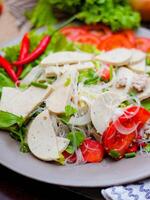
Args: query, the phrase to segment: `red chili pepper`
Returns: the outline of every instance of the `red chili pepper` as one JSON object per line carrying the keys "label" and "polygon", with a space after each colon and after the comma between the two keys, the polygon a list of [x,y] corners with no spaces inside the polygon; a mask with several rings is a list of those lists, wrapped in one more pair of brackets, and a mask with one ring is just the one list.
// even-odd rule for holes
{"label": "red chili pepper", "polygon": [[17,76],[13,69],[12,65],[4,58],[1,56],[0,57],[0,66],[5,69],[5,70],[11,79],[16,83],[20,82],[19,81]]}
{"label": "red chili pepper", "polygon": [[28,64],[29,63],[33,61],[38,58],[42,53],[43,55],[43,53],[46,49],[51,39],[51,37],[47,35],[48,36],[44,36],[44,37],[39,44],[35,50],[24,59],[23,60],[14,62],[13,64],[17,66],[22,65]]}
{"label": "red chili pepper", "polygon": [[4,4],[0,3],[0,16],[2,14],[3,10],[3,5]]}
{"label": "red chili pepper", "polygon": [[104,149],[103,147],[99,142],[89,138],[87,139],[85,139],[85,140],[81,146],[80,147],[83,157],[85,162],[91,163],[98,162],[102,161],[102,160],[104,156]]}
{"label": "red chili pepper", "polygon": [[[124,134],[119,132],[116,128],[115,124],[116,122],[112,123],[110,125],[107,129],[103,134],[103,141],[104,147],[108,154],[112,157],[118,159],[122,158],[128,150],[130,145],[133,143],[134,139],[136,139],[136,130],[128,134]],[[126,128],[131,128],[135,123],[137,126],[137,130],[139,131],[145,123],[150,117],[150,112],[143,108],[142,107],[132,106],[127,109],[122,116],[121,115],[118,119],[122,125],[123,126]]]}
{"label": "red chili pepper", "polygon": [[[19,60],[20,61],[24,59],[28,56],[30,46],[30,42],[28,33],[26,33],[23,38],[21,43],[21,47],[19,57],[18,61]],[[19,65],[21,66],[18,66],[17,76],[19,77],[21,74],[23,70],[23,65]]]}

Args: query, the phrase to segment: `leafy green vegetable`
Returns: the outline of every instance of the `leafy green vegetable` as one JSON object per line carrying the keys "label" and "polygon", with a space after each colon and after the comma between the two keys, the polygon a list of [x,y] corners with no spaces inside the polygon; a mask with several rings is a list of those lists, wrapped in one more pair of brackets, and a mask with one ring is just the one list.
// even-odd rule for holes
{"label": "leafy green vegetable", "polygon": [[72,105],[67,105],[65,108],[65,113],[61,114],[60,117],[62,122],[66,124],[68,124],[69,121],[72,115],[73,116],[76,112],[77,114],[77,109],[71,106]]}
{"label": "leafy green vegetable", "polygon": [[30,12],[31,11],[26,12],[25,15],[30,19],[31,17],[31,22],[34,26],[38,28],[39,27],[46,25],[48,25],[56,23],[56,19],[53,14],[52,9],[48,2],[48,1],[43,0],[39,0],[37,5],[34,9],[34,10]]}
{"label": "leafy green vegetable", "polygon": [[15,139],[20,142],[20,150],[23,152],[27,152],[29,151],[28,146],[25,141],[26,131],[26,130],[23,126],[24,120],[23,118],[15,115],[14,114],[2,111],[0,111],[0,129],[3,130],[9,131],[11,136]]}
{"label": "leafy green vegetable", "polygon": [[85,85],[89,85],[96,84],[100,81],[100,78],[93,69],[87,69],[89,70],[84,70],[79,73],[78,82],[79,82],[83,81]]}
{"label": "leafy green vegetable", "polygon": [[[56,18],[60,18],[57,16],[61,16],[61,14],[65,14],[67,16],[76,16],[77,20],[83,21],[88,24],[93,23],[102,22],[108,25],[113,29],[111,30],[116,30],[130,28],[136,28],[139,26],[140,22],[140,16],[138,12],[133,11],[128,1],[129,0],[75,0],[77,1],[71,0],[38,0],[38,2],[35,8],[32,13],[29,17],[32,24],[37,27],[49,24],[54,24]],[[44,13],[42,16],[43,11],[44,9]]]}
{"label": "leafy green vegetable", "polygon": [[142,101],[141,100],[141,105],[146,109],[150,111],[150,98],[146,99]]}
{"label": "leafy green vegetable", "polygon": [[11,113],[6,112],[2,111],[0,111],[0,129],[9,131],[16,130],[16,129],[21,127],[23,123],[23,118],[21,117],[19,117]]}
{"label": "leafy green vegetable", "polygon": [[0,95],[1,97],[2,89],[2,88],[7,86],[8,87],[14,87],[14,84],[10,78],[4,73],[0,72]]}
{"label": "leafy green vegetable", "polygon": [[82,144],[85,138],[84,134],[82,133],[84,132],[78,131],[71,131],[73,132],[69,132],[67,135],[67,137],[70,141],[70,144],[68,146],[66,150],[68,153],[73,154],[78,147]]}
{"label": "leafy green vegetable", "polygon": [[18,58],[20,49],[20,45],[18,43],[17,45],[9,46],[2,49],[3,53],[4,51],[5,57],[9,62],[11,62],[16,61]]}

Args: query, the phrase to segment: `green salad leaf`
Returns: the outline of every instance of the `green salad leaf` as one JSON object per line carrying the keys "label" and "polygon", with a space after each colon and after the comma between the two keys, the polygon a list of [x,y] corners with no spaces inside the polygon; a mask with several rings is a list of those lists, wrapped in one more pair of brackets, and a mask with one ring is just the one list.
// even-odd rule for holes
{"label": "green salad leaf", "polygon": [[96,73],[94,69],[87,69],[89,70],[84,70],[79,73],[78,82],[82,82],[82,80],[85,85],[90,85],[97,84],[100,80],[100,78]]}
{"label": "green salad leaf", "polygon": [[141,105],[146,109],[150,111],[150,98],[146,99],[142,101],[141,100]]}
{"label": "green salad leaf", "polygon": [[21,127],[23,123],[23,118],[21,117],[19,117],[11,113],[6,112],[4,111],[0,111],[0,129],[9,131],[16,130],[16,129]]}
{"label": "green salad leaf", "polygon": [[1,95],[3,86],[4,87],[14,87],[15,86],[11,79],[4,73],[2,72],[0,72],[0,97]]}
{"label": "green salad leaf", "polygon": [[11,136],[16,140],[19,141],[20,145],[20,150],[23,152],[27,152],[29,151],[28,146],[25,140],[26,136],[26,128],[23,127],[24,119],[21,117],[14,115],[14,114],[2,111],[0,111],[0,129],[2,130],[9,131]]}
{"label": "green salad leaf", "polygon": [[[36,6],[30,14],[28,18],[29,18],[32,24],[36,27],[37,27],[49,24],[54,24],[57,18],[60,19],[67,16],[67,17],[76,16],[76,20],[77,19],[84,22],[88,24],[101,22],[106,24],[110,26],[114,31],[121,29],[126,29],[135,28],[139,27],[140,23],[140,14],[137,12],[133,11],[133,10],[128,0],[75,0],[77,1],[71,0],[38,0]],[[42,10],[44,10],[44,14],[43,12]]]}
{"label": "green salad leaf", "polygon": [[66,124],[68,124],[69,121],[72,116],[77,113],[77,109],[71,106],[72,105],[67,105],[65,108],[65,113],[61,114],[60,117],[61,121]]}
{"label": "green salad leaf", "polygon": [[85,138],[85,134],[84,136],[83,132],[79,131],[73,131],[68,133],[66,139],[67,137],[70,141],[70,144],[68,146],[66,150],[69,154],[73,154],[78,147],[82,144]]}

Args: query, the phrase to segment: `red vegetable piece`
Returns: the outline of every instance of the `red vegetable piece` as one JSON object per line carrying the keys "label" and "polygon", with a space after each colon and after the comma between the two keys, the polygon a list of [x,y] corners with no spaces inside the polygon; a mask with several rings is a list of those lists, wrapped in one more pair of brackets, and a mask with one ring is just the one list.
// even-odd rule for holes
{"label": "red vegetable piece", "polygon": [[[103,141],[104,147],[108,154],[113,157],[117,159],[119,159],[123,157],[128,150],[134,139],[136,139],[136,130],[128,134],[125,134],[118,132],[115,126],[116,121],[115,123],[111,123],[110,125],[103,134]],[[126,128],[130,128],[136,124],[137,126],[137,130],[139,131],[140,129],[150,117],[150,112],[145,109],[141,107],[134,106],[130,106],[132,107],[127,108],[123,115],[118,118],[119,122]],[[115,156],[114,154],[115,151]]]}
{"label": "red vegetable piece", "polygon": [[8,75],[15,83],[19,83],[18,77],[17,76],[14,70],[13,69],[12,65],[7,61],[4,57],[0,56],[0,67],[4,68]]}
{"label": "red vegetable piece", "polygon": [[[19,57],[18,61],[19,60],[20,61],[24,59],[28,56],[30,46],[30,42],[28,33],[26,33],[23,38],[21,43],[21,47]],[[23,70],[23,65],[19,65],[21,66],[18,66],[17,74],[18,78],[21,74]]]}
{"label": "red vegetable piece", "polygon": [[104,67],[101,71],[100,76],[103,81],[109,81],[110,79],[110,71],[109,67]]}
{"label": "red vegetable piece", "polygon": [[66,160],[67,158],[67,162],[70,163],[75,163],[76,161],[76,154],[75,153],[72,155],[70,154],[66,151],[65,151],[62,153],[65,158]]}
{"label": "red vegetable piece", "polygon": [[145,52],[150,52],[150,39],[148,38],[141,37],[137,37],[136,40],[136,48],[141,50]]}
{"label": "red vegetable piece", "polygon": [[98,142],[92,139],[86,139],[80,147],[83,157],[85,162],[91,163],[98,162],[102,161],[104,154],[104,149],[102,145]]}
{"label": "red vegetable piece", "polygon": [[46,37],[45,35],[35,50],[25,58],[20,61],[17,61],[13,63],[13,64],[17,66],[22,65],[24,65],[30,63],[36,59],[41,55],[43,54],[47,47],[51,39],[51,37],[47,35]]}
{"label": "red vegetable piece", "polygon": [[105,50],[108,51],[115,48],[125,47],[126,48],[133,48],[133,46],[126,38],[123,34],[121,34],[117,33],[117,34],[112,35],[104,40],[101,41],[99,47],[97,47],[101,50]]}

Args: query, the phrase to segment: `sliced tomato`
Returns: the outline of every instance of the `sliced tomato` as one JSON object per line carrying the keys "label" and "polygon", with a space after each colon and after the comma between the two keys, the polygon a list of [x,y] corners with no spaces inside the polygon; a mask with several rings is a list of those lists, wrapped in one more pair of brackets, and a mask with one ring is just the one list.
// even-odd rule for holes
{"label": "sliced tomato", "polygon": [[[97,162],[98,162],[102,161],[104,154],[104,149],[102,145],[98,142],[92,139],[88,138],[87,139],[86,138],[80,147],[81,152],[83,156],[84,162],[92,163]],[[65,151],[64,150],[63,154],[68,163],[72,163],[76,162],[76,160],[77,158],[75,153],[72,155]]]}
{"label": "sliced tomato", "polygon": [[92,139],[86,139],[83,143],[80,148],[85,162],[91,163],[98,162],[102,161],[104,154],[104,149],[102,145],[98,142]]}
{"label": "sliced tomato", "polygon": [[130,43],[131,44],[132,44],[134,48],[136,44],[136,38],[135,33],[131,30],[125,30],[123,31],[122,32],[122,33]]}
{"label": "sliced tomato", "polygon": [[[112,123],[110,125],[104,133],[103,136],[103,141],[104,147],[108,154],[112,157],[118,159],[122,158],[128,150],[134,139],[135,140],[136,139],[137,131],[138,131],[142,128],[145,123],[150,117],[150,112],[141,107],[133,106],[131,106],[125,111],[123,115],[118,118],[119,119]],[[134,129],[131,133],[125,134],[124,134],[118,131],[118,130],[116,127],[116,121],[118,121],[122,124],[123,127],[127,128],[132,128],[135,124],[137,125],[135,131]]]}
{"label": "sliced tomato", "polygon": [[87,31],[82,28],[78,26],[67,26],[69,27],[65,27],[59,31],[61,32],[61,33],[65,35],[68,39],[73,40],[78,36],[80,35],[84,35],[87,34]]}
{"label": "sliced tomato", "polygon": [[108,51],[112,49],[122,47],[129,48],[133,48],[133,46],[127,39],[124,35],[118,33],[113,35],[112,35],[109,37],[101,41],[99,47],[97,47],[101,50],[105,50]]}
{"label": "sliced tomato", "polygon": [[110,79],[110,68],[109,67],[105,67],[101,70],[100,75],[101,79],[104,81],[109,81]]}
{"label": "sliced tomato", "polygon": [[90,25],[84,25],[81,27],[94,35],[99,37],[99,39],[104,39],[110,36],[111,34],[112,36],[112,33],[111,29],[107,26],[103,24],[94,24]]}
{"label": "sliced tomato", "polygon": [[75,153],[72,155],[70,154],[66,151],[65,151],[62,153],[65,158],[66,160],[67,158],[67,162],[70,163],[75,163],[76,161],[76,157]]}
{"label": "sliced tomato", "polygon": [[80,43],[84,43],[94,45],[97,47],[98,47],[98,46],[100,42],[100,41],[97,36],[94,35],[90,33],[85,33],[87,34],[81,35],[76,36],[73,40]]}
{"label": "sliced tomato", "polygon": [[148,38],[141,37],[137,37],[136,40],[136,48],[141,50],[145,52],[150,52],[150,39]]}

